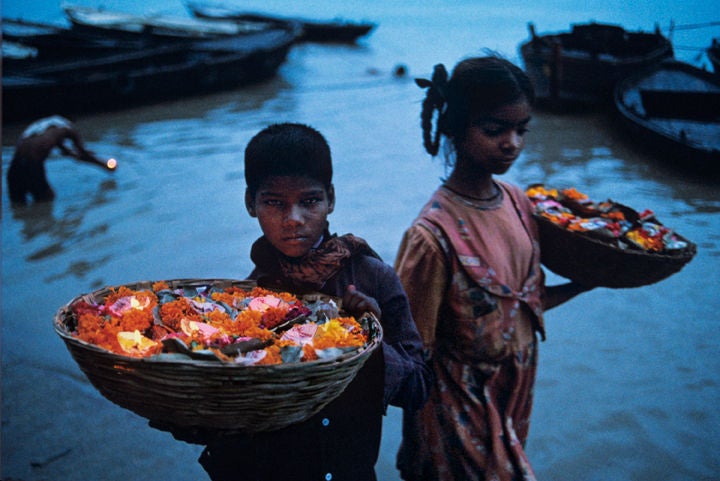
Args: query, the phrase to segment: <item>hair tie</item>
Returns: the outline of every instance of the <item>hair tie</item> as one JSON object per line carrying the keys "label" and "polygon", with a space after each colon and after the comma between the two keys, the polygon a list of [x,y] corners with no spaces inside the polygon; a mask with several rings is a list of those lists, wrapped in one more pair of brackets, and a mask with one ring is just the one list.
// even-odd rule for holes
{"label": "hair tie", "polygon": [[439,106],[443,104],[447,101],[446,88],[448,81],[448,74],[444,64],[437,64],[434,68],[431,80],[418,78],[415,79],[416,84],[421,88],[428,88],[428,96],[432,98],[435,105]]}

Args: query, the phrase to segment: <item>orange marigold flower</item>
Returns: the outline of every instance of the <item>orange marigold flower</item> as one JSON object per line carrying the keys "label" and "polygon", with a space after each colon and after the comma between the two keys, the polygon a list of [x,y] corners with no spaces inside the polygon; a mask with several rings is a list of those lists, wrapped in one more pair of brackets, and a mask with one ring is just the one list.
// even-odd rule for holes
{"label": "orange marigold flower", "polygon": [[241,335],[237,332],[236,324],[227,312],[218,310],[214,310],[205,315],[207,323],[220,330],[223,334],[234,335]]}
{"label": "orange marigold flower", "polygon": [[622,211],[611,211],[601,215],[603,217],[611,219],[617,221],[625,220],[626,217]]}
{"label": "orange marigold flower", "polygon": [[274,335],[272,332],[267,329],[260,327],[262,316],[261,312],[245,310],[239,313],[234,322],[232,334],[240,336],[244,336],[257,338],[263,340],[271,339]]}
{"label": "orange marigold flower", "polygon": [[310,361],[317,360],[318,356],[314,348],[309,343],[305,343],[307,344],[304,344],[302,349],[303,349],[302,361]]}
{"label": "orange marigold flower", "polygon": [[130,297],[134,298],[138,306],[133,309],[137,310],[138,309],[151,310],[156,306],[158,301],[157,297],[153,292],[145,290],[135,291],[125,286],[121,286],[117,289],[111,289],[111,293],[107,295],[104,302],[105,306],[111,306],[121,299],[126,297]]}
{"label": "orange marigold flower", "polygon": [[117,334],[121,329],[110,320],[107,320],[101,316],[89,313],[85,313],[79,316],[77,330],[77,337],[84,341],[91,343],[108,350],[119,353],[123,352],[117,340]]}
{"label": "orange marigold flower", "polygon": [[214,301],[219,302],[223,302],[229,306],[237,308],[245,297],[244,295],[241,296],[234,294],[226,292],[213,292],[210,297]]}
{"label": "orange marigold flower", "polygon": [[262,313],[258,311],[245,310],[240,312],[234,321],[239,325],[239,329],[248,329],[252,327],[259,327],[262,319]]}
{"label": "orange marigold flower", "polygon": [[136,292],[125,286],[121,286],[116,289],[111,287],[111,292],[107,295],[104,302],[106,306],[110,306],[116,302],[121,298],[126,297],[133,296]]}
{"label": "orange marigold flower", "polygon": [[164,281],[157,281],[159,282],[155,282],[152,286],[152,291],[157,292],[163,290],[167,290],[169,289],[169,285]]}
{"label": "orange marigold flower", "polygon": [[559,192],[555,189],[547,189],[543,186],[534,186],[527,189],[526,195],[530,197],[548,197],[557,198]]}
{"label": "orange marigold flower", "polygon": [[169,327],[177,331],[180,330],[180,321],[185,318],[186,319],[202,322],[202,316],[195,310],[190,302],[187,298],[181,297],[176,300],[168,302],[160,306],[160,313],[163,323]]}
{"label": "orange marigold flower", "polygon": [[232,286],[225,289],[225,292],[233,295],[239,297],[247,297],[248,295],[248,291],[240,287],[234,286]]}
{"label": "orange marigold flower", "polygon": [[542,212],[541,216],[547,219],[556,224],[564,227],[570,222],[576,218],[573,214],[562,212],[558,213]]}
{"label": "orange marigold flower", "polygon": [[279,346],[275,345],[271,345],[264,349],[266,353],[267,353],[265,357],[256,363],[258,365],[267,365],[282,364],[282,358]]}
{"label": "orange marigold flower", "polygon": [[129,309],[123,313],[120,322],[121,327],[125,331],[132,331],[137,330],[143,332],[148,329],[153,325],[154,321],[153,315],[151,310],[143,309]]}
{"label": "orange marigold flower", "polygon": [[639,245],[644,249],[649,251],[658,252],[663,250],[664,246],[663,239],[659,236],[653,237],[639,229],[635,229],[626,233],[627,238]]}
{"label": "orange marigold flower", "polygon": [[254,287],[247,296],[252,297],[256,297],[271,296],[276,297],[288,303],[294,303],[298,301],[298,298],[292,294],[288,292],[278,292],[259,287]]}
{"label": "orange marigold flower", "polygon": [[271,329],[275,327],[283,322],[289,310],[289,305],[285,304],[277,307],[270,307],[262,313],[262,320],[261,325],[266,328]]}
{"label": "orange marigold flower", "polygon": [[154,292],[145,290],[143,291],[138,291],[133,295],[138,301],[141,306],[146,306],[143,308],[147,310],[151,310],[158,304],[158,299]]}
{"label": "orange marigold flower", "polygon": [[589,229],[583,226],[581,222],[572,222],[567,225],[567,230],[577,232],[585,232]]}
{"label": "orange marigold flower", "polygon": [[228,322],[232,322],[232,318],[230,316],[226,311],[216,309],[205,314],[206,319],[208,323],[216,327],[222,326],[228,323]]}
{"label": "orange marigold flower", "polygon": [[566,188],[561,191],[563,195],[564,196],[569,199],[574,200],[584,200],[589,199],[587,195],[576,190],[576,188],[572,187],[570,188]]}
{"label": "orange marigold flower", "polygon": [[271,331],[258,327],[252,327],[247,329],[241,334],[242,336],[256,338],[265,341],[269,340],[275,337],[275,334]]}

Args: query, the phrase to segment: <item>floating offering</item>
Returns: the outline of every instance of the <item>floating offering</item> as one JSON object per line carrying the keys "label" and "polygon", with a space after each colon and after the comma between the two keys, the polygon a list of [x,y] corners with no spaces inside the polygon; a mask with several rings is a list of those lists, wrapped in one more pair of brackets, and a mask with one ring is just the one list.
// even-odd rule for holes
{"label": "floating offering", "polygon": [[[277,292],[255,287],[250,290],[234,287],[222,289],[217,287],[183,288],[172,289],[163,281],[154,283],[151,289],[134,290],[124,286],[112,289],[102,302],[92,303],[81,299],[69,306],[74,319],[75,329],[71,334],[81,340],[118,354],[135,357],[148,357],[166,353],[184,354],[192,358],[214,359],[223,362],[264,365],[327,359],[364,347],[368,341],[368,337],[354,317],[341,317],[333,300],[328,301],[334,318],[327,318],[328,306],[324,302],[305,303],[289,292]],[[288,329],[297,332],[313,333],[313,337],[283,334]]]}
{"label": "floating offering", "polygon": [[111,170],[113,170],[117,167],[117,163],[116,159],[112,158],[109,158],[106,163],[106,167]]}
{"label": "floating offering", "polygon": [[253,282],[227,279],[178,279],[156,282],[147,281],[101,289],[76,297],[58,310],[54,320],[54,328],[83,372],[103,396],[114,403],[150,420],[153,426],[166,430],[191,428],[192,432],[210,430],[214,436],[276,430],[307,419],[340,395],[382,341],[382,328],[377,318],[368,312],[358,319],[343,313],[340,299],[322,294],[297,295],[258,288]]}
{"label": "floating offering", "polygon": [[537,184],[529,187],[526,192],[533,205],[541,236],[541,256],[543,264],[555,273],[589,286],[620,287],[636,287],[657,282],[679,271],[695,254],[697,246],[658,221],[651,209],[639,213],[631,208],[611,200],[596,202],[574,188],[556,189]]}

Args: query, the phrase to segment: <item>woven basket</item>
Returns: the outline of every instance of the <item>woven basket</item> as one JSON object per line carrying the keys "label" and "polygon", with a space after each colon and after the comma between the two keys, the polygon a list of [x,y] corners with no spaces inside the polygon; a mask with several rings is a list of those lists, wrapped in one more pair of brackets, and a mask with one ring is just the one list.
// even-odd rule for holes
{"label": "woven basket", "polygon": [[541,262],[549,269],[557,274],[590,287],[629,288],[652,284],[660,281],[681,270],[696,254],[696,245],[679,235],[675,234],[679,239],[687,242],[687,247],[671,254],[653,253],[631,248],[623,249],[603,240],[594,238],[589,235],[570,231],[539,215],[534,215],[539,228],[541,249]]}
{"label": "woven basket", "polygon": [[[75,298],[58,310],[54,320],[54,328],[83,372],[102,395],[112,402],[160,425],[214,430],[221,434],[229,434],[277,430],[308,419],[341,394],[380,343],[383,335],[379,320],[370,314],[370,337],[368,346],[359,352],[345,354],[335,359],[264,366],[244,366],[219,362],[187,359],[169,356],[153,358],[136,358],[119,355],[73,337],[71,333],[74,322],[70,307],[75,301],[101,302],[110,292],[110,288],[104,288]],[[212,286],[223,288],[234,286],[248,289],[255,285],[251,282],[222,279],[180,279],[165,281],[172,288]],[[150,289],[153,283],[148,281],[125,285],[133,290]],[[316,294],[300,298],[311,302],[319,297],[333,299],[329,296]]]}

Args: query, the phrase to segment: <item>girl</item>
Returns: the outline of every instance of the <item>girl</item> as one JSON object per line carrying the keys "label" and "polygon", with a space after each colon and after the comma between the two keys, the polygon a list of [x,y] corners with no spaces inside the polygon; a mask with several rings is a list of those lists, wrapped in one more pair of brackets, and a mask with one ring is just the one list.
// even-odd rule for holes
{"label": "girl", "polygon": [[[587,289],[574,283],[545,289],[536,228],[533,222],[531,206],[522,189],[494,178],[507,172],[522,151],[535,97],[531,83],[522,70],[504,59],[493,56],[465,59],[456,66],[449,81],[443,64],[435,67],[432,81],[417,79],[418,86],[428,89],[421,113],[425,149],[435,157],[443,138],[448,149],[445,163],[452,173],[432,196],[403,238],[395,265],[410,300],[412,314],[423,339],[426,355],[436,378],[427,404],[417,413],[405,413],[402,442],[397,463],[405,480],[535,480],[523,447],[527,439],[537,361],[536,333],[544,337],[543,311],[565,301]],[[433,134],[433,119],[438,124]]]}

